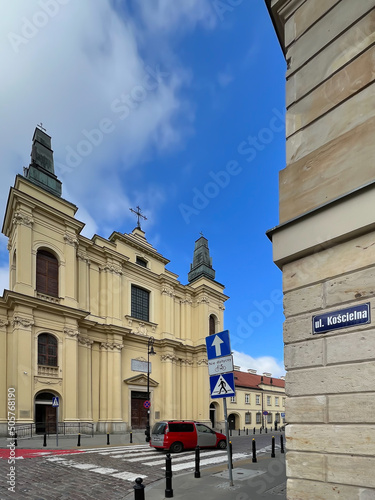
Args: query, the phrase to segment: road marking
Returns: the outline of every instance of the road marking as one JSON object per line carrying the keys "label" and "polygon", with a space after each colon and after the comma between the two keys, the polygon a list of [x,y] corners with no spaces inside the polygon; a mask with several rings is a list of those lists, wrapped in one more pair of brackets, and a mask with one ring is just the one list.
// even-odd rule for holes
{"label": "road marking", "polygon": [[[213,457],[209,459],[203,460],[200,461],[200,466],[218,464],[227,461],[227,456],[225,455],[226,456],[217,457]],[[195,461],[193,461],[181,464],[173,465],[173,458],[172,460],[172,471],[178,471],[190,468],[195,468]],[[243,453],[242,453],[233,454],[233,458],[234,460],[242,458],[248,457],[248,455]],[[162,467],[163,470],[165,470],[165,467]]]}
{"label": "road marking", "polygon": [[[177,457],[173,456],[172,459],[172,464],[176,462],[180,462],[186,460],[190,460],[191,458],[195,458],[195,453],[190,453],[185,455]],[[221,454],[227,456],[227,452],[225,451],[213,451],[211,452],[207,452],[200,455],[201,463],[202,461],[202,457],[211,456]],[[164,460],[161,460],[149,462],[142,462],[142,465],[149,465],[147,466],[160,465],[165,464],[165,457]],[[195,460],[194,463],[195,465]]]}

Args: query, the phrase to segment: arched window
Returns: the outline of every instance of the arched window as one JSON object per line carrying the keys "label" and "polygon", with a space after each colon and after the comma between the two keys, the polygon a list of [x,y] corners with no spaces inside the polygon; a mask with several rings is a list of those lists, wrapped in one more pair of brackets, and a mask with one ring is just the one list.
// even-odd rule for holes
{"label": "arched window", "polygon": [[37,292],[38,292],[53,296],[58,297],[58,262],[55,256],[49,252],[44,250],[39,250],[37,254],[36,277],[36,288]]}
{"label": "arched window", "polygon": [[216,328],[216,324],[215,317],[214,315],[210,315],[209,320],[209,335],[212,335],[216,333],[215,328]]}
{"label": "arched window", "polygon": [[47,333],[43,333],[38,336],[38,364],[41,365],[54,366],[58,366],[57,361],[57,339],[52,335]]}
{"label": "arched window", "polygon": [[149,322],[149,298],[150,292],[144,289],[134,285],[131,285],[131,316],[138,319]]}

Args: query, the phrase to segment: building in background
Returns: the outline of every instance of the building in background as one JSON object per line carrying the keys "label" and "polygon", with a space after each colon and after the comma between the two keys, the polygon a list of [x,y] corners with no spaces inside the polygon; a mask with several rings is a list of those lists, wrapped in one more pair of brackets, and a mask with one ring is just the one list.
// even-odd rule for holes
{"label": "building in background", "polygon": [[[285,383],[284,378],[275,378],[269,373],[265,373],[258,375],[256,370],[249,369],[247,372],[240,371],[239,367],[234,366],[235,397],[227,398],[228,423],[230,429],[235,430],[268,428],[285,424]],[[222,399],[215,399],[211,401],[210,410],[210,420],[213,427],[224,429],[225,424],[224,417],[224,412]]]}
{"label": "building in background", "polygon": [[[185,418],[210,423],[210,399],[205,337],[222,329],[224,304],[228,297],[223,292],[224,286],[216,282],[206,239],[202,236],[196,242],[188,285],[182,285],[174,273],[165,268],[169,261],[148,242],[139,224],[129,235],[114,231],[108,239],[95,235],[90,239],[81,235],[84,224],[75,218],[77,207],[61,197],[62,187],[55,174],[50,137],[40,128],[35,128],[30,166],[17,176],[9,195],[2,231],[9,238],[10,284],[0,300],[0,430],[5,435],[7,428],[7,392],[10,387],[16,393],[16,424],[36,424],[36,432],[43,432],[57,421],[56,408],[52,406],[52,397],[59,397],[59,421],[65,424],[91,423],[98,432],[117,432],[146,427],[147,410],[144,406],[146,399],[151,401],[150,420]],[[149,357],[151,344],[156,354]],[[151,391],[147,395],[147,381]]]}
{"label": "building in background", "polygon": [[283,273],[284,308],[285,316],[284,330],[286,378],[287,498],[300,500],[331,499],[375,499],[375,337],[374,333],[375,279],[375,171],[374,167],[375,149],[374,133],[375,127],[375,0],[266,0],[278,36],[288,64],[286,79],[286,167],[280,172],[279,195],[280,225],[269,232],[273,245],[274,260]]}

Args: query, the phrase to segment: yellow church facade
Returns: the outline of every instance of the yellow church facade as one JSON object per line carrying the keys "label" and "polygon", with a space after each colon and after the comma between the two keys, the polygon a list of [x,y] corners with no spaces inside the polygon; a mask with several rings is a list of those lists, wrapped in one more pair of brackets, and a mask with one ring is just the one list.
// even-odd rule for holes
{"label": "yellow church facade", "polygon": [[95,234],[90,240],[81,234],[84,224],[75,218],[77,207],[61,197],[61,184],[54,172],[51,138],[40,128],[36,128],[33,139],[31,165],[17,176],[9,194],[2,231],[8,239],[10,280],[8,288],[0,299],[0,432],[5,436],[8,422],[7,406],[9,390],[15,394],[15,417],[17,424],[35,424],[35,431],[43,432],[57,417],[56,408],[52,406],[52,398],[59,397],[58,420],[65,423],[91,422],[96,432],[122,432],[146,427],[147,411],[144,402],[150,400],[150,423],[163,419],[193,419],[210,423],[210,398],[205,339],[207,335],[223,330],[224,286],[215,281],[207,241],[203,236],[196,241],[192,264],[187,285],[182,285],[174,273],[165,268],[169,262],[148,242],[139,224],[130,234],[115,232],[107,239]]}

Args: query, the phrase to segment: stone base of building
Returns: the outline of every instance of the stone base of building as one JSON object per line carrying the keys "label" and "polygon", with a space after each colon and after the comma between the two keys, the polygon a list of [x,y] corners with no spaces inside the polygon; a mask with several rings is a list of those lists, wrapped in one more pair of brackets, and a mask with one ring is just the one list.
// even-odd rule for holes
{"label": "stone base of building", "polygon": [[127,422],[105,422],[101,421],[101,422],[94,423],[94,432],[100,434],[104,434],[108,433],[113,434],[118,434],[128,432],[131,430]]}

